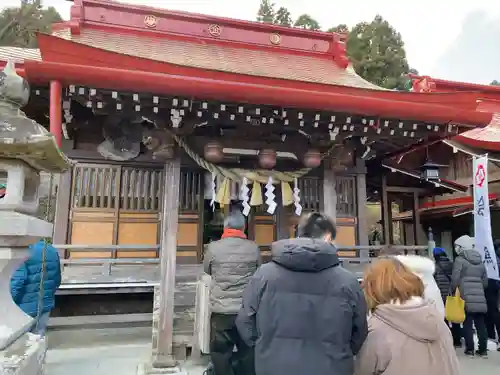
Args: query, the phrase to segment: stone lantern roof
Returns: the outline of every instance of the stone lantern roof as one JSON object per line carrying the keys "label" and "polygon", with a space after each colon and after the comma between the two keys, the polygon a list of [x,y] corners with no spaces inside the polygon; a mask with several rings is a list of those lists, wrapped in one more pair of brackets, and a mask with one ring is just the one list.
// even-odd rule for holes
{"label": "stone lantern roof", "polygon": [[20,159],[35,169],[53,173],[59,173],[69,168],[71,164],[69,160],[59,149],[53,135],[36,122],[28,118],[20,109],[28,103],[30,92],[29,83],[16,73],[14,63],[10,61],[0,73],[0,158],[11,159]]}

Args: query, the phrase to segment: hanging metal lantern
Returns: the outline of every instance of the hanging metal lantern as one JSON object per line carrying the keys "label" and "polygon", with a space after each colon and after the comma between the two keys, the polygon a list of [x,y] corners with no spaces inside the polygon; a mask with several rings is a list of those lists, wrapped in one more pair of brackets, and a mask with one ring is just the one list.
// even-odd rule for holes
{"label": "hanging metal lantern", "polygon": [[258,158],[259,156],[259,163],[262,168],[267,169],[271,169],[275,167],[277,160],[277,154],[275,150],[271,149],[264,149],[259,152]]}
{"label": "hanging metal lantern", "polygon": [[318,150],[314,149],[309,149],[305,154],[303,158],[303,163],[305,167],[310,168],[316,168],[320,166],[321,162],[321,154]]}
{"label": "hanging metal lantern", "polygon": [[223,159],[224,158],[223,147],[219,142],[215,141],[211,141],[205,145],[204,150],[204,158],[208,161],[212,163],[220,163]]}

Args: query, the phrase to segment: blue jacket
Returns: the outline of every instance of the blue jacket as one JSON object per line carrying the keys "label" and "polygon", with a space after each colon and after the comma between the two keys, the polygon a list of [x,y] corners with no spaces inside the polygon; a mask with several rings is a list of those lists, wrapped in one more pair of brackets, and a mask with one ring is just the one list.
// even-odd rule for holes
{"label": "blue jacket", "polygon": [[[42,240],[30,246],[31,253],[30,257],[14,274],[11,280],[11,292],[14,302],[27,314],[33,317],[37,317],[41,276],[42,274],[42,259],[43,255],[44,241]],[[41,313],[43,314],[51,311],[55,304],[55,294],[61,282],[60,258],[56,249],[52,245],[47,245],[46,254],[46,268],[43,286],[43,305]]]}

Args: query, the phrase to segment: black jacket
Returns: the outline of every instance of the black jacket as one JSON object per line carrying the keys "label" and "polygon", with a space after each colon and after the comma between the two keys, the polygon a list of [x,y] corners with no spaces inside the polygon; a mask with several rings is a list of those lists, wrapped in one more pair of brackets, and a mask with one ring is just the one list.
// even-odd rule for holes
{"label": "black jacket", "polygon": [[446,298],[450,292],[451,280],[453,268],[453,263],[445,256],[436,257],[436,261],[435,272],[434,276],[444,302]]}
{"label": "black jacket", "polygon": [[260,267],[251,280],[245,292],[242,309],[236,322],[241,336],[250,345],[255,346],[256,375],[349,375],[353,374],[353,357],[360,349],[367,335],[367,309],[363,293],[355,276],[341,267],[334,245],[324,241],[305,238],[295,238],[276,242],[272,246],[272,261]]}

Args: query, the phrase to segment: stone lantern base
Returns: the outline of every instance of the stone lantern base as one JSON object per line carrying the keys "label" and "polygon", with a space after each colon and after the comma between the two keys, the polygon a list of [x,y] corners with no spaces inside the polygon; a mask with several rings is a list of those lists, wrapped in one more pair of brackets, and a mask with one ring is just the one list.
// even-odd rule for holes
{"label": "stone lantern base", "polygon": [[32,212],[36,212],[39,180],[38,172],[29,167],[22,161],[0,159],[0,173],[7,176],[7,194],[0,202],[0,349],[0,375],[43,375],[43,365],[47,347],[45,338],[28,332],[35,321],[23,312],[12,300],[10,288],[10,281],[13,274],[18,268],[29,256],[29,245],[35,243],[44,237],[49,237],[52,232],[52,224],[31,216]]}
{"label": "stone lantern base", "polygon": [[7,348],[4,350],[0,351],[0,374],[5,375],[43,375],[44,371],[44,365],[47,348],[46,338],[30,333],[25,333]]}

